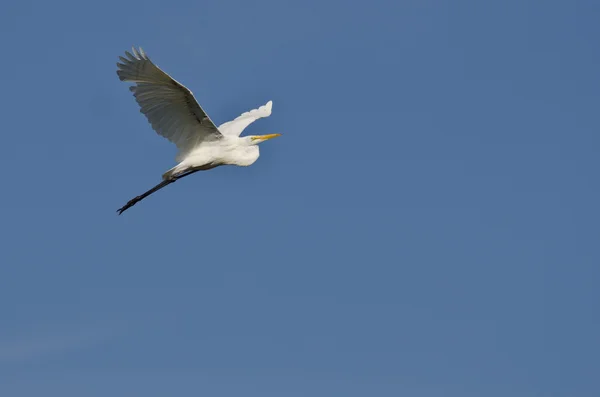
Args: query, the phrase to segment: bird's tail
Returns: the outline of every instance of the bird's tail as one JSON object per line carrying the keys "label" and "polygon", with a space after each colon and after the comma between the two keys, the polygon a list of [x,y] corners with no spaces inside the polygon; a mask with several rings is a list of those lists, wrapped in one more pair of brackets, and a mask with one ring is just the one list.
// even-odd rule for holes
{"label": "bird's tail", "polygon": [[176,181],[178,179],[165,179],[160,183],[155,186],[151,189],[140,195],[135,197],[129,201],[122,207],[116,212],[120,215],[126,210],[145,198],[170,184]]}
{"label": "bird's tail", "polygon": [[162,176],[163,181],[166,180],[171,179],[179,170],[178,166],[175,166],[164,173]]}

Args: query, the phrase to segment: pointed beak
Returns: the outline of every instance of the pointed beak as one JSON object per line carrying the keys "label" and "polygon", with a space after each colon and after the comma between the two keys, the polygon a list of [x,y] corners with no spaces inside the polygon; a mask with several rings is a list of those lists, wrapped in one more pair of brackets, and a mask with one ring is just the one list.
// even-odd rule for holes
{"label": "pointed beak", "polygon": [[261,142],[264,141],[281,136],[281,134],[268,134],[266,135],[261,135],[253,137],[253,140],[260,140]]}

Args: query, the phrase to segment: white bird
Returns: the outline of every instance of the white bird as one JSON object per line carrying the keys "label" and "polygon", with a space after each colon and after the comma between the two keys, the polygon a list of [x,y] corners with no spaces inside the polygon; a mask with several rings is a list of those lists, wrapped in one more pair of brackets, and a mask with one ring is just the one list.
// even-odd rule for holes
{"label": "white bird", "polygon": [[272,100],[257,109],[243,113],[238,117],[217,127],[197,102],[191,91],[164,72],[152,62],[142,49],[131,48],[133,53],[125,52],[126,57],[119,57],[117,74],[120,80],[135,83],[130,89],[140,107],[140,112],[144,114],[155,131],[176,145],[178,151],[176,159],[178,164],[163,174],[161,183],[144,193],[132,199],[117,211],[120,214],[146,197],[179,179],[201,170],[207,170],[223,165],[249,166],[259,158],[258,144],[281,135],[279,134],[256,135],[240,137],[243,130],[257,119],[270,116],[272,107]]}

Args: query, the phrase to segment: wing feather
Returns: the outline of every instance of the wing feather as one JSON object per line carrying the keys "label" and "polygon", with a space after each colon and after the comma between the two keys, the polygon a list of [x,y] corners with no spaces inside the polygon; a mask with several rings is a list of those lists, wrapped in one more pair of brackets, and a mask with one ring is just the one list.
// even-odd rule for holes
{"label": "wing feather", "polygon": [[271,100],[264,105],[256,109],[251,110],[242,114],[233,120],[222,124],[218,127],[220,132],[224,135],[231,136],[239,136],[243,131],[246,127],[255,121],[260,118],[271,116],[272,104]]}
{"label": "wing feather", "polygon": [[203,141],[214,140],[222,138],[222,134],[196,100],[191,91],[163,71],[151,61],[142,48],[138,49],[132,48],[132,53],[125,51],[125,57],[120,56],[117,73],[120,80],[135,83],[130,89],[140,107],[140,112],[144,114],[155,131],[176,145],[179,150],[179,157],[188,152]]}

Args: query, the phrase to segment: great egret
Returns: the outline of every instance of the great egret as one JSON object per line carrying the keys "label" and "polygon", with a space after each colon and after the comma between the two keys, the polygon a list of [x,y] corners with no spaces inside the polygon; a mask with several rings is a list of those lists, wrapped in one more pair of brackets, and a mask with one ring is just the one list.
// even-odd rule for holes
{"label": "great egret", "polygon": [[144,193],[132,199],[117,211],[120,214],[146,197],[179,179],[201,170],[207,170],[223,165],[249,166],[259,158],[258,144],[281,134],[256,135],[239,137],[243,130],[257,119],[270,116],[272,107],[272,100],[258,108],[244,113],[236,118],[217,127],[197,102],[191,91],[168,75],[153,63],[141,48],[132,48],[133,53],[125,52],[126,57],[119,57],[117,74],[120,80],[135,83],[130,89],[140,107],[140,112],[144,114],[155,131],[176,145],[178,149],[176,160],[178,164],[163,174],[161,183]]}

